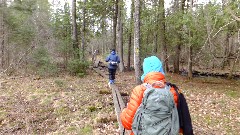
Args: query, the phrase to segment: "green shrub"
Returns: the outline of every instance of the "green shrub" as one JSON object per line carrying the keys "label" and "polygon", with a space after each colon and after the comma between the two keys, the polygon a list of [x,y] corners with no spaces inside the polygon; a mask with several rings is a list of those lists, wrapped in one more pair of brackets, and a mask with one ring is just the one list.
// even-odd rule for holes
{"label": "green shrub", "polygon": [[82,76],[86,75],[86,71],[89,65],[89,63],[87,62],[82,62],[79,60],[75,59],[71,61],[69,61],[67,68],[68,71],[73,75],[77,75],[79,77],[84,77]]}
{"label": "green shrub", "polygon": [[58,72],[57,65],[51,62],[51,60],[47,49],[42,46],[43,47],[41,47],[37,49],[36,50],[33,54],[33,62],[34,68],[32,69],[36,70],[37,74],[41,75],[42,76],[54,75]]}

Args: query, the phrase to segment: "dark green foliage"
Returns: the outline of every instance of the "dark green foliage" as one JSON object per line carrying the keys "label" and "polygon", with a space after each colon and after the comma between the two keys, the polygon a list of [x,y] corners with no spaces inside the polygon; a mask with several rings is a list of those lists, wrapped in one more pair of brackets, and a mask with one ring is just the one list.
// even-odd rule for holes
{"label": "dark green foliage", "polygon": [[51,60],[49,55],[47,49],[43,48],[45,47],[41,47],[37,49],[33,54],[33,65],[36,65],[33,68],[33,70],[36,70],[36,73],[42,76],[48,76],[55,75],[58,71],[56,64],[54,64]]}
{"label": "dark green foliage", "polygon": [[24,11],[19,12],[18,9],[14,8],[12,9],[7,9],[9,10],[6,17],[6,23],[11,31],[12,31],[10,35],[9,35],[11,39],[10,42],[13,43],[18,43],[18,45],[23,45],[25,46],[29,44],[32,40],[35,35],[35,30],[34,25],[31,19],[31,14],[28,12],[22,12]]}
{"label": "dark green foliage", "polygon": [[89,63],[87,62],[81,62],[80,60],[76,59],[69,61],[67,68],[67,69],[72,75],[76,75],[80,77],[84,77],[82,76],[86,75],[87,67],[88,69]]}

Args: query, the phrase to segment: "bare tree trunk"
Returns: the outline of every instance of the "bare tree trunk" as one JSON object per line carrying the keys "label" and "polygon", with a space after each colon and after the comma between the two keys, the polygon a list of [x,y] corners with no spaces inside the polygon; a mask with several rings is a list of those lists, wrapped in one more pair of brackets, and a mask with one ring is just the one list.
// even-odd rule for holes
{"label": "bare tree trunk", "polygon": [[153,35],[153,39],[154,37],[153,42],[153,48],[152,52],[153,54],[157,54],[158,50],[158,36],[156,35],[158,35],[156,31],[155,31]]}
{"label": "bare tree trunk", "polygon": [[[176,64],[180,62],[175,61],[178,59],[179,55],[177,57],[176,55],[179,54],[178,51],[180,49],[177,49],[181,47],[178,45],[177,44],[174,50],[175,50],[175,57],[174,55],[173,60],[173,65],[174,71],[172,72],[176,72],[176,70],[179,71],[179,70],[175,68],[180,67]],[[179,11],[179,0],[174,0],[174,4],[173,11],[175,13]]]}
{"label": "bare tree trunk", "polygon": [[[182,38],[181,34],[178,34],[178,37],[179,41],[176,46],[175,49],[174,65],[174,73],[179,73],[179,67],[180,63],[179,65],[180,60],[178,59],[180,59],[180,55],[182,43]],[[181,0],[180,4],[180,8],[179,11],[183,13],[181,14],[184,14],[184,8],[185,4],[184,4],[186,0]],[[179,31],[181,31],[182,27],[181,28],[180,26]],[[178,5],[175,6],[178,7]],[[179,0],[175,0],[177,1],[178,1]],[[175,2],[177,3],[179,2]]]}
{"label": "bare tree trunk", "polygon": [[[237,50],[236,55],[237,58],[236,58],[231,67],[230,70],[228,77],[228,79],[232,79],[233,78],[233,74],[235,67],[236,64],[240,56],[240,46]],[[240,45],[240,28],[238,31],[238,45]]]}
{"label": "bare tree trunk", "polygon": [[82,60],[85,61],[85,38],[86,32],[85,34],[86,30],[85,31],[86,27],[86,17],[85,19],[86,11],[86,4],[87,0],[84,0],[83,12],[83,16],[82,20],[83,18],[82,30],[81,28],[82,32],[82,39],[81,43],[82,41],[81,47],[82,51],[81,49],[82,55]]}
{"label": "bare tree trunk", "polygon": [[[192,49],[193,49],[191,44],[189,44],[188,50],[189,48],[188,62],[188,78],[191,79],[192,79],[193,75],[192,68],[192,52],[193,54]],[[193,0],[190,0],[188,2],[190,1],[190,10],[189,10],[191,13],[192,16],[193,9],[192,11],[193,7]],[[189,30],[189,37],[193,37],[193,32],[192,34],[191,30]]]}
{"label": "bare tree trunk", "polygon": [[141,67],[140,60],[140,0],[135,0],[134,4],[135,8],[134,17],[134,62],[135,76],[136,78],[135,79],[137,84],[141,84],[141,72],[140,65]]}
{"label": "bare tree trunk", "polygon": [[117,26],[117,22],[118,10],[118,2],[119,4],[118,0],[116,0],[115,3],[114,13],[113,20],[113,43],[111,49],[116,49],[116,35],[117,31],[116,33]]}
{"label": "bare tree trunk", "polygon": [[192,79],[193,75],[192,70],[192,47],[190,44],[189,48],[189,52],[188,61],[188,78],[191,79]]}
{"label": "bare tree trunk", "polygon": [[76,0],[72,0],[72,25],[73,27],[72,38],[74,53],[74,58],[80,59],[78,58],[80,58],[79,49],[77,34],[77,30],[76,15]]}
{"label": "bare tree trunk", "polygon": [[230,34],[228,31],[227,33],[225,41],[225,42],[224,46],[225,44],[224,53],[222,64],[221,67],[222,71],[226,65],[230,65],[228,64],[230,63],[228,58],[230,54],[230,50],[229,45],[230,47],[230,40],[229,42],[230,38]]}
{"label": "bare tree trunk", "polygon": [[159,35],[159,39],[160,45],[162,48],[162,60],[164,64],[164,68],[165,72],[168,72],[169,71],[168,64],[167,50],[166,41],[166,37],[165,32],[166,34],[165,19],[165,15],[164,0],[159,0],[159,7],[160,11],[159,22],[160,26],[159,33],[162,33],[160,34]]}
{"label": "bare tree trunk", "polygon": [[[4,69],[5,63],[5,33],[4,18],[4,12],[2,12],[1,11],[0,16],[1,20],[0,18],[1,23],[0,27],[2,28],[0,30],[1,36],[0,35],[1,40],[1,68]],[[1,1],[0,2],[0,8],[4,8],[4,7],[6,3],[5,2],[7,1],[3,0]]]}
{"label": "bare tree trunk", "polygon": [[236,64],[239,58],[239,56],[240,48],[239,48],[236,54],[237,56],[237,57],[233,63],[230,69],[229,76],[228,74],[228,79],[232,79],[233,78],[233,74],[235,67]]}
{"label": "bare tree trunk", "polygon": [[209,49],[207,49],[208,53],[211,54],[212,54],[211,67],[213,70],[215,67],[215,63],[214,50],[214,46],[212,42],[211,35],[212,31],[211,24],[212,26],[211,22],[212,20],[210,15],[209,12],[210,8],[209,10],[209,6],[206,6],[206,10],[204,10],[205,12],[204,11],[204,16],[206,21],[206,25],[207,35],[208,36],[207,39],[209,45]]}
{"label": "bare tree trunk", "polygon": [[[105,28],[106,24],[106,15],[103,15],[102,18],[103,18],[101,22],[102,36],[102,37],[106,37],[106,26]],[[105,54],[106,52],[106,47],[107,49],[106,42],[106,38],[102,38],[102,54]]]}
{"label": "bare tree trunk", "polygon": [[132,33],[133,29],[132,31],[133,26],[132,28],[133,24],[133,16],[134,4],[134,0],[132,0],[131,7],[131,11],[130,24],[128,34],[129,34],[128,39],[129,37],[128,43],[128,47],[127,62],[127,69],[128,71],[132,70],[130,69],[131,59],[130,60],[131,56],[131,52],[132,40]]}
{"label": "bare tree trunk", "polygon": [[[156,14],[153,15],[155,20],[154,22],[156,22],[152,25],[154,25],[153,40],[153,47],[152,52],[153,54],[157,54],[157,53],[159,50],[158,38],[158,34],[159,24],[158,26],[160,19],[160,15],[159,11],[160,13],[159,9],[160,9],[159,7],[156,13]],[[157,5],[159,4],[158,1],[159,0],[154,0],[154,7],[158,7],[161,5]]]}
{"label": "bare tree trunk", "polygon": [[[226,64],[227,65],[228,64],[229,66],[229,62],[228,58],[230,53],[229,48],[230,44],[229,46],[230,43],[229,40],[230,39],[229,26],[227,26],[227,32],[225,42],[224,56],[223,59],[221,66],[222,71],[223,70]],[[228,8],[226,7],[228,3],[228,1],[226,0],[222,0],[222,7],[224,10]]]}
{"label": "bare tree trunk", "polygon": [[[181,43],[179,43],[175,46],[174,64],[173,67],[174,65],[174,71],[172,72],[176,73],[179,73],[179,64],[180,60],[179,60],[181,49]],[[181,36],[179,35],[179,36],[180,41],[178,42],[181,42]]]}
{"label": "bare tree trunk", "polygon": [[128,71],[132,70],[130,69],[131,59],[130,60],[131,56],[131,48],[132,44],[131,46],[132,42],[132,34],[131,30],[132,32],[131,28],[132,30],[131,26],[130,29],[128,30],[130,30],[129,34],[128,38],[129,36],[128,44],[128,48],[127,61],[127,71]]}
{"label": "bare tree trunk", "polygon": [[124,70],[124,66],[123,51],[123,31],[122,16],[122,10],[121,12],[122,8],[122,2],[124,1],[120,0],[119,0],[118,7],[118,34],[119,38],[118,39],[119,53],[120,59],[121,61],[119,65],[120,72],[123,72]]}

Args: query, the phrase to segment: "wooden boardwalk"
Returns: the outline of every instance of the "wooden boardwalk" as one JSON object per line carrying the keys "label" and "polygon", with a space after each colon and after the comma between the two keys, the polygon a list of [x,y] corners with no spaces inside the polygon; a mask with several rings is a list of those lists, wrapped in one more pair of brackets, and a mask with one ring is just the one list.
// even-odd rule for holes
{"label": "wooden boardwalk", "polygon": [[[115,108],[115,112],[117,116],[118,123],[119,125],[120,135],[130,135],[131,131],[124,129],[124,128],[121,123],[120,116],[121,112],[124,108],[125,107],[125,103],[124,103],[121,95],[118,88],[115,84],[110,84],[109,87],[111,89],[112,93],[114,106]],[[104,71],[99,69],[100,68],[93,68],[98,74],[107,79],[108,77],[108,76]]]}

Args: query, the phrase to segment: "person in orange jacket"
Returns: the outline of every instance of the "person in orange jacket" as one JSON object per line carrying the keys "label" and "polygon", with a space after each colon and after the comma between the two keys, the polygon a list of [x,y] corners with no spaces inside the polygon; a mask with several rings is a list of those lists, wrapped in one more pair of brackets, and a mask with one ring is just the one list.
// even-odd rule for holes
{"label": "person in orange jacket", "polygon": [[[162,82],[166,85],[165,74],[162,67],[162,62],[155,56],[150,56],[152,57],[145,58],[143,64],[143,74],[141,77],[142,82],[143,80],[143,84],[136,86],[132,91],[131,96],[126,108],[124,108],[120,115],[121,122],[124,128],[128,130],[132,130],[132,124],[134,117],[135,114],[142,101],[144,92],[147,89],[144,84],[148,83],[149,84],[154,86],[153,84],[156,82]],[[178,94],[174,88],[172,86],[170,90],[173,95],[175,104],[177,107],[178,105]],[[131,135],[134,135],[132,131]]]}

